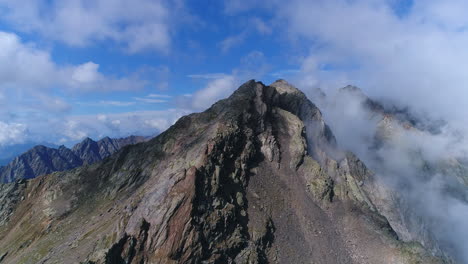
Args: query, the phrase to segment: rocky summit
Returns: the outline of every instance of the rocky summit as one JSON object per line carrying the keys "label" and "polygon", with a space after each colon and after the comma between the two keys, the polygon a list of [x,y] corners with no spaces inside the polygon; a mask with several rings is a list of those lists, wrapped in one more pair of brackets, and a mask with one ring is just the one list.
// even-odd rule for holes
{"label": "rocky summit", "polygon": [[[386,217],[381,214],[379,205],[385,203],[377,193],[381,187],[371,171],[354,154],[338,150],[333,133],[323,120],[320,110],[300,91],[281,79],[268,86],[252,80],[244,84],[228,98],[220,101],[204,112],[184,116],[165,132],[147,142],[123,147],[105,160],[64,172],[56,172],[27,181],[22,180],[0,185],[0,263],[196,263],[446,263],[444,259],[434,256],[418,242],[402,241]],[[93,151],[79,156],[82,160],[95,161]],[[84,144],[92,149],[94,144]]]}

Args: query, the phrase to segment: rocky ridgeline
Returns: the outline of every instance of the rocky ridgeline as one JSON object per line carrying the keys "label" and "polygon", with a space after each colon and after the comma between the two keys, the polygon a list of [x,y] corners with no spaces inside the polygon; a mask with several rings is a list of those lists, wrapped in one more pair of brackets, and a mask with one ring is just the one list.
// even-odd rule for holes
{"label": "rocky ridgeline", "polygon": [[52,148],[41,145],[36,146],[19,156],[5,166],[0,167],[0,183],[11,182],[22,179],[28,179],[58,171],[64,171],[84,165],[91,164],[101,160],[111,155],[121,148],[127,145],[134,144],[148,140],[148,138],[139,136],[131,136],[126,138],[112,139],[108,137],[102,139],[96,142],[89,138],[87,138],[70,149],[64,146],[57,148]]}
{"label": "rocky ridgeline", "polygon": [[0,197],[6,220],[0,223],[0,263],[249,263],[443,263],[443,260],[433,257],[418,243],[408,243],[401,241],[385,217],[379,213],[378,184],[369,170],[354,154],[337,151],[333,134],[323,120],[321,112],[304,94],[281,79],[269,86],[253,81],[247,82],[227,99],[218,102],[204,112],[183,117],[173,126],[157,137],[145,143],[124,147],[103,161],[66,172],[57,172],[25,182],[17,182],[0,186]]}

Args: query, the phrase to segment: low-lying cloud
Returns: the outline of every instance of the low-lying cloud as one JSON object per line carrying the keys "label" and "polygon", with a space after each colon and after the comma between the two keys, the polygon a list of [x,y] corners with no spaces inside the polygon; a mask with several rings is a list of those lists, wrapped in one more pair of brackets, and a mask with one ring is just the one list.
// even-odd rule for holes
{"label": "low-lying cloud", "polygon": [[380,204],[379,210],[388,218],[400,237],[407,241],[418,241],[437,254],[445,253],[460,263],[468,263],[467,247],[468,227],[466,220],[468,209],[468,166],[467,139],[452,129],[449,124],[441,123],[437,130],[423,129],[434,125],[423,124],[431,118],[422,119],[402,110],[405,116],[398,116],[394,108],[383,112],[370,109],[366,103],[366,97],[359,93],[342,90],[323,96],[310,92],[309,96],[321,109],[327,122],[336,136],[338,144],[341,149],[353,151],[376,175],[378,181],[391,191],[383,194],[385,202]]}
{"label": "low-lying cloud", "polygon": [[172,125],[181,117],[189,113],[189,110],[175,109],[169,109],[158,111],[140,111],[112,114],[85,115],[75,116],[69,116],[62,120],[58,120],[47,123],[48,128],[54,128],[58,133],[54,135],[55,139],[51,141],[69,145],[81,140],[86,137],[98,139],[106,136],[115,137],[120,137],[132,135],[155,135],[161,133]]}

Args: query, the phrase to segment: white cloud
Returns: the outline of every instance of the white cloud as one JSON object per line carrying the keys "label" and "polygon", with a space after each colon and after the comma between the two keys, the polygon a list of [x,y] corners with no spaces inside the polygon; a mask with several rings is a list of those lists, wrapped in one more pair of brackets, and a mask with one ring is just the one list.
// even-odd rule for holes
{"label": "white cloud", "polygon": [[[218,43],[218,45],[223,53],[225,53],[236,47],[241,45],[246,42],[247,38],[253,35],[257,36],[259,32],[262,35],[269,35],[273,32],[273,28],[269,25],[259,18],[255,17],[247,20],[245,25],[243,25],[244,21],[239,24],[243,29],[239,32],[228,36]],[[245,20],[243,18],[236,18],[241,21]]]}
{"label": "white cloud", "polygon": [[454,120],[460,125],[466,124],[467,118],[464,107],[468,92],[468,76],[466,72],[468,65],[468,54],[466,50],[468,43],[468,20],[461,10],[467,10],[468,2],[456,0],[446,1],[415,1],[413,6],[405,16],[401,17],[391,8],[388,1],[361,0],[353,1],[338,0],[322,1],[291,0],[284,8],[274,10],[276,18],[282,20],[283,28],[293,40],[300,38],[303,44],[308,44],[311,49],[310,55],[303,59],[303,77],[311,79],[302,83],[312,83],[316,80],[316,86],[327,85],[332,86],[340,84],[353,83],[359,85],[371,96],[388,98],[406,105],[411,105],[415,110],[432,114],[439,118]]}
{"label": "white cloud", "polygon": [[38,93],[36,96],[37,96],[38,100],[37,104],[32,106],[32,108],[36,108],[39,110],[46,110],[52,112],[65,112],[71,110],[71,105],[59,97],[49,96],[45,94]]}
{"label": "white cloud", "polygon": [[209,107],[214,103],[219,100],[227,97],[237,89],[239,85],[250,79],[260,79],[269,71],[270,67],[265,58],[265,55],[260,51],[254,50],[240,58],[240,63],[239,67],[233,69],[230,74],[218,73],[209,73],[196,75],[197,78],[202,78],[208,81],[204,87],[192,94],[186,94],[178,98],[178,104],[184,107],[189,104],[193,110],[198,111],[203,110]]}
{"label": "white cloud", "polygon": [[[432,243],[436,243],[460,263],[466,263],[467,259],[466,250],[466,239],[468,232],[465,215],[456,211],[465,212],[468,207],[466,200],[457,198],[459,194],[463,195],[466,191],[466,186],[460,186],[456,178],[462,175],[455,169],[459,161],[465,160],[467,154],[466,139],[454,134],[450,127],[444,126],[437,135],[427,131],[410,128],[394,119],[385,119],[381,114],[371,111],[363,104],[366,99],[361,93],[341,91],[334,94],[330,93],[325,96],[312,97],[319,106],[327,123],[331,128],[341,149],[351,150],[358,155],[374,173],[381,186],[393,190],[392,196],[399,201],[395,206],[390,206],[390,212],[385,208],[380,212],[389,218],[390,223],[401,238],[406,241],[419,241],[430,249]],[[385,133],[385,140],[376,145],[376,133]],[[453,170],[447,169],[447,161]],[[448,215],[445,210],[454,212]]]}
{"label": "white cloud", "polygon": [[[85,93],[91,93],[96,94],[100,92],[136,90],[145,87],[149,81],[139,79],[139,75],[135,74],[128,77],[117,78],[103,74],[99,69],[99,65],[93,62],[87,62],[80,65],[59,65],[53,61],[49,51],[42,49],[31,43],[24,42],[15,34],[0,31],[0,83],[1,105],[0,144],[11,144],[25,140],[37,142],[57,142],[61,139],[51,135],[50,131],[63,131],[67,133],[62,136],[68,140],[79,139],[93,131],[91,123],[87,129],[74,122],[66,122],[64,115],[69,114],[71,109],[73,100],[78,98]],[[101,100],[98,105],[111,106],[131,106],[137,103],[112,100]],[[116,122],[109,121],[109,126],[117,126]]]}
{"label": "white cloud", "polygon": [[219,43],[219,45],[221,49],[221,51],[225,53],[232,49],[234,47],[243,43],[247,36],[247,32],[245,31],[241,32],[241,33],[233,35],[227,37]]}
{"label": "white cloud", "polygon": [[100,100],[99,105],[106,105],[122,107],[135,105],[135,102],[123,101],[101,101]]}
{"label": "white cloud", "polygon": [[0,84],[3,88],[27,90],[29,95],[31,91],[37,93],[42,89],[47,90],[54,86],[76,90],[87,91],[91,90],[96,91],[129,90],[142,88],[146,83],[138,78],[115,78],[106,76],[99,71],[99,65],[93,62],[89,62],[79,65],[73,65],[61,66],[56,64],[52,59],[48,51],[41,49],[30,43],[25,43],[15,34],[0,31]]}
{"label": "white cloud", "polygon": [[125,107],[137,105],[139,103],[157,104],[169,102],[172,98],[173,97],[169,95],[159,94],[150,94],[145,97],[132,97],[132,100],[128,101],[110,100],[103,100],[96,102],[79,102],[78,104],[86,106],[106,106]]}
{"label": "white cloud", "polygon": [[444,1],[428,0],[424,1],[422,0],[418,0],[414,2],[414,7],[413,9],[417,12],[413,12],[412,15],[415,18],[426,23],[430,23],[436,26],[456,31],[464,29],[468,24],[468,19],[466,15],[466,11],[468,7],[468,2],[461,0],[452,0]]}
{"label": "white cloud", "polygon": [[13,85],[20,82],[23,85],[28,85],[43,86],[48,85],[53,82],[49,77],[57,74],[57,69],[55,64],[51,60],[49,53],[33,46],[35,45],[22,43],[18,36],[14,34],[0,31],[0,85]]}
{"label": "white cloud", "polygon": [[[82,139],[88,136],[89,135],[85,128],[78,122],[74,120],[70,120],[65,123],[64,127],[61,127],[61,129],[59,133],[66,137],[68,142],[69,141],[77,141]],[[97,120],[100,120],[103,117],[99,116]]]}
{"label": "white cloud", "polygon": [[135,100],[140,102],[149,103],[163,103],[167,102],[167,100],[157,99],[152,98],[148,98],[134,97]]}
{"label": "white cloud", "polygon": [[147,96],[147,97],[154,98],[170,98],[173,96],[162,94],[150,94],[148,95]]}
{"label": "white cloud", "polygon": [[116,120],[112,120],[111,123],[111,124],[115,126],[119,126],[121,123],[121,121],[117,119]]}
{"label": "white cloud", "polygon": [[286,79],[286,76],[295,75],[299,73],[301,71],[297,69],[283,69],[285,70],[281,70],[270,73],[270,75],[276,78],[281,78]]}
{"label": "white cloud", "polygon": [[258,32],[264,35],[270,35],[273,31],[272,27],[259,18],[253,18],[251,21],[251,23],[255,28]]}
{"label": "white cloud", "polygon": [[264,8],[268,7],[270,3],[269,2],[273,0],[268,1],[262,0],[252,0],[248,1],[240,0],[225,0],[224,3],[224,10],[226,14],[233,15],[247,11],[254,8],[260,8],[258,7]]}
{"label": "white cloud", "polygon": [[92,62],[88,62],[78,66],[74,69],[71,77],[73,81],[75,81],[80,84],[92,83],[97,81],[97,80],[101,78],[101,76],[98,72],[99,65]]}
{"label": "white cloud", "polygon": [[[68,142],[73,143],[86,137],[97,138],[101,138],[105,136],[116,137],[122,137],[130,135],[154,135],[163,131],[178,120],[182,116],[190,113],[190,111],[181,109],[170,109],[158,111],[140,111],[111,114],[83,115],[77,116],[68,116],[64,120],[60,119],[48,124],[49,130],[51,126],[58,131],[58,135],[53,135],[60,138],[63,143]],[[54,143],[59,140],[53,140]]]}
{"label": "white cloud", "polygon": [[133,27],[128,29],[125,33],[126,37],[124,38],[128,39],[128,51],[131,53],[136,53],[140,51],[150,50],[155,49],[167,53],[169,49],[170,45],[170,39],[169,30],[166,24],[158,23],[154,23],[152,24],[147,24],[143,26],[139,25]]}
{"label": "white cloud", "polygon": [[103,114],[100,114],[96,116],[97,120],[102,121],[107,121],[108,119],[107,115]]}
{"label": "white cloud", "polygon": [[263,52],[257,50],[253,50],[244,56],[240,58],[240,66],[234,72],[239,72],[247,78],[255,78],[263,76],[269,70],[270,66],[267,62],[267,59]]}
{"label": "white cloud", "polygon": [[27,127],[25,124],[15,123],[9,123],[1,122],[0,120],[0,146],[4,146],[22,143],[26,140],[28,129],[27,131]]}
{"label": "white cloud", "polygon": [[210,73],[206,74],[195,74],[187,75],[187,77],[197,79],[217,79],[222,78],[228,76],[228,74],[222,73]]}
{"label": "white cloud", "polygon": [[109,40],[119,44],[129,52],[133,53],[148,50],[154,50],[165,53],[169,51],[171,42],[170,33],[171,27],[178,22],[171,18],[176,14],[184,15],[182,11],[183,7],[180,1],[162,0],[137,0],[133,1],[121,0],[99,0],[95,1],[73,0],[50,1],[46,0],[27,0],[19,2],[15,0],[0,0],[0,7],[2,20],[9,23],[18,29],[25,32],[38,32],[46,38],[60,41],[73,46],[85,46],[97,41],[104,41]]}
{"label": "white cloud", "polygon": [[191,98],[192,102],[192,107],[197,110],[203,110],[218,100],[226,97],[232,93],[236,87],[236,79],[232,76],[226,76],[222,78],[216,79],[211,81],[202,89],[193,94]]}

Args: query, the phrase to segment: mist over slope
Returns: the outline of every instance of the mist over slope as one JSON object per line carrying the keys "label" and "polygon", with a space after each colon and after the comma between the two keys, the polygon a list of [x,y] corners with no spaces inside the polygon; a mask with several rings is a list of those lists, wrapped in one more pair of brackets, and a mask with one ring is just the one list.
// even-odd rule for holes
{"label": "mist over slope", "polygon": [[355,152],[375,174],[377,178],[389,190],[382,190],[376,195],[387,202],[376,206],[382,214],[386,216],[392,226],[401,238],[408,241],[415,240],[432,249],[435,254],[445,254],[453,257],[460,263],[468,263],[468,193],[468,172],[466,135],[454,122],[437,119],[439,113],[431,114],[412,113],[409,107],[396,106],[394,101],[379,102],[369,98],[357,87],[348,86],[342,89],[331,91],[327,94],[319,90],[312,91],[311,95],[324,114],[324,118],[334,132],[339,147]]}

